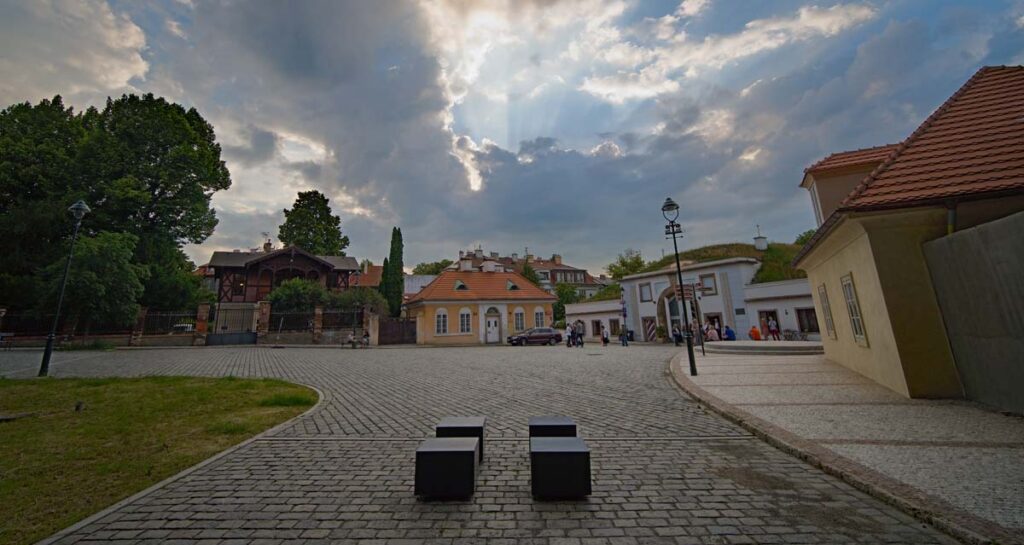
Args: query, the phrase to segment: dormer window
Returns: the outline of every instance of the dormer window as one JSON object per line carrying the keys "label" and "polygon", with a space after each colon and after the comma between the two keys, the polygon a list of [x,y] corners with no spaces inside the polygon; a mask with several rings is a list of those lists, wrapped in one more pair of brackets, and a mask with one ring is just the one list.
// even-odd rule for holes
{"label": "dormer window", "polygon": [[456,280],[454,285],[454,289],[457,290],[468,290],[468,288],[466,284],[461,280]]}
{"label": "dormer window", "polygon": [[510,280],[507,280],[506,285],[506,289],[510,291],[516,290],[520,290],[519,286]]}

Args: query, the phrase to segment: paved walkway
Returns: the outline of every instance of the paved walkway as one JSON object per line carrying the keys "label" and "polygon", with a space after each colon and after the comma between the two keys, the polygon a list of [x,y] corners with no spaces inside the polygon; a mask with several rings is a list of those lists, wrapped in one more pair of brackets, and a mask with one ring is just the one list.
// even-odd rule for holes
{"label": "paved walkway", "polygon": [[[770,446],[692,401],[672,384],[665,370],[673,349],[657,346],[579,348],[553,347],[377,350],[220,348],[58,354],[52,368],[57,376],[222,375],[280,377],[319,388],[325,399],[313,412],[103,515],[56,536],[56,543],[134,542],[200,543],[461,543],[626,544],[649,543],[955,543],[952,539],[833,477]],[[412,496],[413,450],[441,416],[478,414],[489,416],[487,455],[471,501],[422,504]],[[529,415],[564,414],[575,417],[593,452],[594,494],[586,501],[540,503],[530,498],[526,422]],[[0,352],[0,375],[32,377],[39,353]]]}
{"label": "paved walkway", "polygon": [[681,376],[700,387],[694,393],[724,402],[724,409],[779,437],[831,453],[842,464],[861,472],[864,477],[901,495],[913,497],[984,535],[1020,540],[1024,534],[1024,418],[1003,415],[968,402],[945,400],[912,400],[903,397],[850,370],[826,361],[823,356],[708,355],[698,361],[698,377]]}

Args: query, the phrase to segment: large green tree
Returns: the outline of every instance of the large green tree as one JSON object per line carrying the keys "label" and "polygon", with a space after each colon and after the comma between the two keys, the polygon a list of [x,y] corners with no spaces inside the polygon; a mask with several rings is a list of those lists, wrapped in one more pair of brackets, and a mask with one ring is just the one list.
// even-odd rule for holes
{"label": "large green tree", "polygon": [[19,310],[35,306],[44,289],[36,272],[60,258],[70,234],[70,220],[65,208],[80,198],[93,208],[82,224],[83,237],[101,232],[130,233],[138,238],[133,247],[132,263],[147,268],[145,291],[138,299],[149,306],[181,309],[206,296],[190,274],[193,265],[180,250],[185,243],[201,243],[211,234],[217,222],[210,200],[214,192],[230,187],[230,178],[212,127],[197,111],[149,95],[109,99],[102,110],[91,108],[79,114],[64,106],[60,96],[35,104],[16,104],[0,112],[0,234],[0,256],[0,300]]}
{"label": "large green tree", "polygon": [[393,226],[389,256],[385,261],[385,267],[382,278],[382,292],[388,302],[389,309],[392,316],[400,315],[404,289],[404,270],[403,257],[404,247],[401,230]]}
{"label": "large green tree", "polygon": [[[94,237],[81,237],[76,244],[67,283],[62,311],[64,330],[88,332],[95,326],[106,327],[127,327],[132,325],[141,306],[136,302],[143,293],[143,282],[149,274],[148,269],[132,262],[138,237],[128,233],[101,232]],[[66,258],[61,257],[42,269],[41,275],[44,285],[44,296],[39,302],[38,311],[42,314],[52,313],[55,307]]]}
{"label": "large green tree", "polygon": [[565,305],[571,304],[579,302],[581,298],[576,288],[570,284],[562,283],[557,283],[554,288],[555,294],[558,299],[553,305],[554,321],[565,320]]}
{"label": "large green tree", "polygon": [[539,287],[541,282],[539,275],[537,273],[529,263],[524,263],[520,273],[524,277],[533,284]]}
{"label": "large green tree", "polygon": [[640,272],[644,269],[645,263],[640,252],[631,248],[627,248],[623,253],[619,254],[615,260],[605,268],[614,280],[619,280],[626,276]]}
{"label": "large green tree", "polygon": [[279,228],[278,239],[284,244],[298,246],[316,255],[345,256],[344,250],[349,244],[349,238],[342,234],[339,216],[333,215],[329,203],[329,199],[318,190],[299,192],[292,209],[284,209],[285,221]]}
{"label": "large green tree", "polygon": [[419,275],[437,275],[453,263],[453,261],[448,259],[443,259],[439,261],[420,263],[414,267],[412,273]]}

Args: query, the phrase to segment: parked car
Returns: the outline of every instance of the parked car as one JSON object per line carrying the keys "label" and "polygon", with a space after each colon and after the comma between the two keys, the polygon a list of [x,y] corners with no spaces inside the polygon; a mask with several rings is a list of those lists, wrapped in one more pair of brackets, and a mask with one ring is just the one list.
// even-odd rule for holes
{"label": "parked car", "polygon": [[552,328],[542,328],[530,329],[508,337],[507,341],[511,345],[517,346],[522,346],[530,344],[547,344],[551,345],[560,344],[562,340],[561,334]]}

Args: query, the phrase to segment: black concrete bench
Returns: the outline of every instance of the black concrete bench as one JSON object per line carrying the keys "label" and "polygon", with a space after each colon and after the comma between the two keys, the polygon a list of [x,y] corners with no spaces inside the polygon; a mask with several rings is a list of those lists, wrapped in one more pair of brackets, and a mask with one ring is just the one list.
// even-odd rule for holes
{"label": "black concrete bench", "polygon": [[540,416],[529,418],[529,435],[531,438],[536,437],[577,437],[577,429],[576,424],[572,418],[564,416]]}
{"label": "black concrete bench", "polygon": [[581,498],[591,494],[590,451],[583,439],[578,437],[530,437],[531,489],[533,497],[540,499],[558,499]]}
{"label": "black concrete bench", "polygon": [[462,499],[470,497],[474,491],[479,459],[480,441],[477,437],[444,437],[427,439],[416,449],[415,476],[415,495],[428,499]]}
{"label": "black concrete bench", "polygon": [[486,424],[486,418],[481,416],[476,417],[447,417],[442,419],[435,427],[435,437],[475,437],[479,439],[479,461],[483,462],[484,454],[484,431]]}

